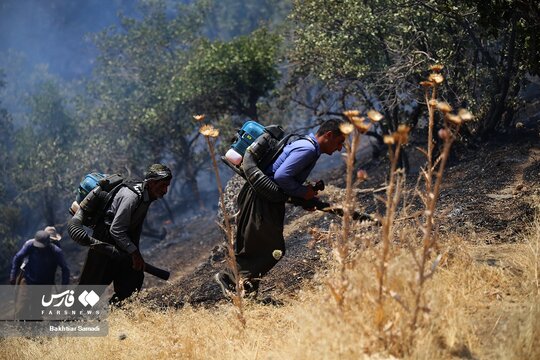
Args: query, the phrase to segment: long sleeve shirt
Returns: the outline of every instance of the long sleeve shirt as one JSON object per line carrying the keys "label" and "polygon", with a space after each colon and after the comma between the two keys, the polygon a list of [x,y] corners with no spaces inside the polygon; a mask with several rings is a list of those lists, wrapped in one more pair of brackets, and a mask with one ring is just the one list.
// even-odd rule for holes
{"label": "long sleeve shirt", "polygon": [[303,197],[307,191],[307,187],[303,185],[316,163],[321,154],[319,145],[313,133],[308,135],[313,141],[302,139],[297,140],[286,146],[281,154],[266,172],[283,190],[288,195],[298,197]]}
{"label": "long sleeve shirt", "polygon": [[12,261],[12,265],[10,275],[10,280],[14,280],[24,259],[28,257],[24,272],[24,276],[27,284],[34,285],[51,285],[55,283],[55,276],[57,267],[60,267],[62,271],[62,284],[65,285],[69,284],[70,272],[61,249],[55,245],[51,244],[43,248],[34,247],[33,240],[25,243],[21,249],[17,252]]}
{"label": "long sleeve shirt", "polygon": [[127,187],[121,188],[115,196],[111,205],[107,212],[112,218],[110,229],[110,233],[116,244],[119,248],[131,254],[137,250],[139,243],[144,220],[151,202],[147,190],[142,191],[139,183],[135,188],[139,193],[137,194]]}

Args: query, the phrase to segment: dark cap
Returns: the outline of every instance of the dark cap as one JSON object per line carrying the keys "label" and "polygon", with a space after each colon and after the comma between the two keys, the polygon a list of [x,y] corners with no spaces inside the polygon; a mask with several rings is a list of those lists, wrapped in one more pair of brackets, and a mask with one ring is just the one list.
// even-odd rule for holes
{"label": "dark cap", "polygon": [[145,174],[145,180],[167,180],[172,178],[172,173],[170,169],[166,166],[162,164],[152,164],[148,169]]}
{"label": "dark cap", "polygon": [[[35,234],[34,239],[35,240],[34,245],[36,245],[36,247],[43,247],[49,245],[51,240],[50,239],[50,235],[48,232],[41,230]],[[35,243],[37,242],[38,244]]]}

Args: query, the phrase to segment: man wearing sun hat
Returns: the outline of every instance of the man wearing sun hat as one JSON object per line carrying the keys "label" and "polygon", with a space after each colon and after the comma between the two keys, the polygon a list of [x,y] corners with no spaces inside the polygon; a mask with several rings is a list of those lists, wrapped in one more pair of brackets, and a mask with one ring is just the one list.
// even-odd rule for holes
{"label": "man wearing sun hat", "polygon": [[[21,284],[38,285],[51,285],[55,283],[55,276],[57,267],[62,268],[62,285],[69,284],[70,272],[61,249],[51,242],[51,236],[49,232],[41,230],[35,234],[34,238],[26,242],[13,258],[10,276],[10,284],[15,284],[19,270],[23,272],[21,280]],[[22,271],[21,266],[25,258],[28,259],[26,265]]]}
{"label": "man wearing sun hat", "polygon": [[61,247],[60,245],[60,241],[62,238],[63,237],[59,234],[54,226],[48,226],[44,228],[44,231],[48,232],[50,235],[50,239],[53,244],[59,247]]}

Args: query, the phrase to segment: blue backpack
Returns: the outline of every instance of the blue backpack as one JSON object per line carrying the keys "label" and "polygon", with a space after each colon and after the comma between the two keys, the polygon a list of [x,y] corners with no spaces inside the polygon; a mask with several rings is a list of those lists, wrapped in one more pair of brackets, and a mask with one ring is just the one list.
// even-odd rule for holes
{"label": "blue backpack", "polygon": [[76,199],[72,204],[69,210],[70,214],[74,215],[79,208],[82,208],[86,213],[84,225],[91,227],[104,217],[106,209],[108,208],[117,192],[123,187],[127,187],[138,195],[140,194],[134,187],[132,182],[128,182],[119,174],[105,174],[96,172],[87,174],[80,183],[77,189],[77,194]]}
{"label": "blue backpack", "polygon": [[[286,135],[282,127],[278,125],[270,125],[265,127],[254,121],[247,121],[238,131],[232,144],[226,155],[221,157],[222,161],[238,174],[244,178],[246,177],[242,166],[243,156],[248,149],[255,159],[258,168],[264,171],[274,162],[281,153],[286,145],[296,140],[303,139],[314,142],[309,136],[296,134],[290,134]],[[235,157],[235,161],[231,161],[231,152]]]}

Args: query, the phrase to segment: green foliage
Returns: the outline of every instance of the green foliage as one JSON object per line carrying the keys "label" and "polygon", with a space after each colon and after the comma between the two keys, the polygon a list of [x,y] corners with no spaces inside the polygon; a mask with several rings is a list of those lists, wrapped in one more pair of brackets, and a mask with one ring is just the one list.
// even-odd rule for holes
{"label": "green foliage", "polygon": [[46,81],[38,86],[35,92],[29,99],[30,111],[28,115],[28,125],[18,130],[15,136],[16,142],[16,162],[17,166],[14,177],[20,192],[25,195],[21,199],[30,207],[41,211],[48,224],[56,224],[56,212],[63,200],[72,195],[64,190],[70,188],[74,174],[70,171],[70,165],[74,162],[73,153],[73,144],[78,135],[76,125],[73,117],[66,108],[65,100],[59,89],[59,84],[50,81]]}
{"label": "green foliage", "polygon": [[204,26],[204,35],[211,40],[216,39],[223,41],[228,41],[238,36],[246,35],[251,33],[260,27],[268,27],[272,29],[279,27],[289,12],[291,7],[291,2],[288,0],[265,0],[249,1],[227,0],[215,0],[210,3],[206,12],[206,20]]}
{"label": "green foliage", "polygon": [[256,102],[272,89],[278,76],[276,65],[279,41],[277,36],[263,29],[227,42],[206,40],[202,34],[203,26],[210,7],[203,1],[187,6],[180,6],[175,13],[170,12],[163,1],[143,2],[141,19],[123,17],[121,28],[111,28],[97,35],[94,39],[100,53],[94,78],[89,90],[95,100],[91,102],[82,99],[80,109],[86,120],[83,126],[94,130],[95,136],[89,131],[87,141],[91,153],[98,153],[98,148],[111,149],[108,166],[115,168],[123,167],[134,173],[140,173],[146,164],[159,161],[165,158],[173,160],[175,173],[194,186],[196,177],[204,162],[203,149],[197,146],[198,126],[192,116],[198,113],[205,113],[214,119],[229,115],[257,116]]}
{"label": "green foliage", "polygon": [[[2,103],[0,100],[0,129],[3,129],[0,133],[0,246],[4,249],[0,253],[0,271],[6,272],[11,261],[11,257],[16,249],[16,240],[17,230],[21,220],[20,211],[17,207],[13,205],[13,200],[16,195],[16,190],[13,171],[14,164],[12,151],[13,147],[12,138],[14,130],[12,118],[6,109],[2,107]],[[4,88],[5,84],[4,79],[4,72],[0,68],[0,91]]]}
{"label": "green foliage", "polygon": [[175,79],[175,90],[184,101],[186,105],[196,113],[209,113],[217,116],[226,114],[246,116],[256,120],[258,116],[256,106],[259,99],[273,89],[278,78],[277,63],[278,47],[280,43],[280,38],[264,29],[260,29],[248,36],[240,36],[228,42],[201,40],[184,69],[183,75]]}
{"label": "green foliage", "polygon": [[525,69],[535,73],[537,68],[538,41],[534,31],[534,25],[539,13],[537,2],[529,1],[440,1],[428,0],[418,2],[381,0],[359,1],[334,1],[311,0],[296,1],[291,18],[295,25],[294,46],[290,59],[298,65],[296,79],[312,74],[325,84],[351,87],[369,105],[379,102],[383,105],[387,121],[402,121],[404,105],[412,103],[416,91],[416,99],[422,102],[422,92],[418,90],[417,82],[427,74],[428,65],[437,62],[445,64],[445,72],[451,80],[445,98],[456,107],[467,105],[482,121],[479,127],[480,132],[492,131],[500,124],[505,107],[512,103],[511,99],[516,96]]}

